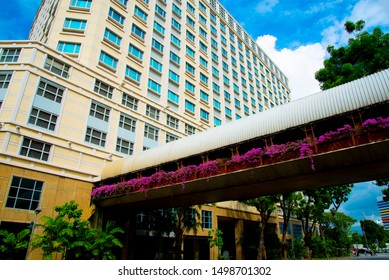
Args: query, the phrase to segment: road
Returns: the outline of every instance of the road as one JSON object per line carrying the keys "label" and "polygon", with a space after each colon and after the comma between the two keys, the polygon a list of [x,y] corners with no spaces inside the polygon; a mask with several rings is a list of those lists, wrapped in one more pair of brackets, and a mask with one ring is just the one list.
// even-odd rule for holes
{"label": "road", "polygon": [[356,256],[347,258],[343,258],[342,260],[389,260],[389,253],[380,253],[374,256],[367,255],[361,254],[357,257]]}

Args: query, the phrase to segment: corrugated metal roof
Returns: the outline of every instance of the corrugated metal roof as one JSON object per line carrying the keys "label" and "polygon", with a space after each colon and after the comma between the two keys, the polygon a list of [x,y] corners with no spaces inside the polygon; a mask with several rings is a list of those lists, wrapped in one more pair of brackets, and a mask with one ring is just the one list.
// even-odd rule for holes
{"label": "corrugated metal roof", "polygon": [[389,100],[389,69],[349,83],[278,106],[260,113],[210,129],[206,131],[177,140],[140,153],[126,158],[120,159],[106,165],[101,174],[101,179],[109,178],[150,167],[184,158],[255,138],[275,133],[322,119],[338,115],[364,107]]}

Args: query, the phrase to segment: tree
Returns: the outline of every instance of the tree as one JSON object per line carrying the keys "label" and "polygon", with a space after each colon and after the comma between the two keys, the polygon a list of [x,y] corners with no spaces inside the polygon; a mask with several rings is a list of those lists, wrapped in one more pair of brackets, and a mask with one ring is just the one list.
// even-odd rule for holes
{"label": "tree", "polygon": [[288,252],[287,247],[286,236],[290,220],[291,215],[297,203],[298,199],[298,194],[294,192],[295,193],[291,193],[281,194],[279,202],[281,210],[282,208],[283,220],[282,236],[281,241],[281,253],[282,259],[287,259]]}
{"label": "tree", "polygon": [[54,253],[60,254],[63,259],[115,259],[111,249],[123,246],[114,234],[125,232],[119,228],[115,228],[112,222],[108,222],[104,230],[91,228],[88,221],[81,220],[82,211],[74,201],[70,201],[62,206],[56,206],[55,209],[58,215],[54,218],[49,216],[42,217],[43,224],[36,225],[43,228],[43,235],[36,235],[32,241],[33,248],[41,248],[45,259],[52,259]]}
{"label": "tree", "polygon": [[[334,216],[342,203],[348,200],[347,196],[351,191],[353,184],[349,185],[345,185],[335,186],[303,191],[302,196],[299,198],[296,209],[297,218],[301,221],[304,235],[304,242],[309,258],[311,258],[311,242],[318,224],[322,224],[322,221],[325,210],[329,209],[333,206],[330,211],[331,215]],[[320,231],[323,238],[324,238],[326,229],[324,226]]]}
{"label": "tree", "polygon": [[363,77],[389,68],[389,33],[384,34],[382,30],[377,27],[370,33],[362,31],[365,25],[365,21],[361,20],[355,23],[348,20],[345,24],[345,29],[349,34],[353,34],[355,38],[350,38],[347,46],[336,48],[330,45],[326,48],[331,57],[324,60],[324,67],[315,73],[315,77],[320,83],[321,90],[325,90]]}
{"label": "tree", "polygon": [[349,255],[349,249],[352,245],[352,241],[349,237],[351,233],[350,231],[351,227],[356,221],[355,219],[340,212],[335,213],[334,215],[330,212],[325,212],[321,221],[322,222],[321,227],[325,226],[327,230],[325,238],[321,238],[324,243],[324,251],[326,252],[326,256],[336,257]]}
{"label": "tree", "polygon": [[[218,249],[218,254],[217,258],[220,260],[223,259],[223,255],[221,253],[222,248],[224,243],[222,235],[223,235],[223,232],[219,229],[215,229],[217,230],[209,230],[208,233],[208,240],[210,248],[212,248],[216,246]],[[214,237],[210,237],[214,234],[212,233],[216,233]]]}
{"label": "tree", "polygon": [[379,179],[381,180],[376,180],[375,183],[377,186],[383,187],[381,186],[386,186],[387,188],[383,190],[382,189],[383,199],[385,201],[389,201],[389,179]]}
{"label": "tree", "polygon": [[24,259],[29,243],[29,239],[31,231],[30,229],[26,228],[17,233],[10,232],[6,230],[0,230],[0,259]]}
{"label": "tree", "polygon": [[194,235],[197,233],[197,228],[202,225],[198,222],[200,218],[200,214],[196,207],[179,207],[177,208],[164,209],[163,211],[159,210],[154,211],[153,219],[154,228],[154,232],[161,242],[163,234],[168,234],[172,232],[174,233],[174,241],[173,246],[175,258],[176,259],[181,261],[183,252],[182,250],[182,246],[184,234],[193,231]]}
{"label": "tree", "polygon": [[383,226],[379,225],[373,221],[369,220],[361,220],[360,222],[363,233],[365,236],[365,240],[364,238],[363,243],[367,242],[366,246],[370,248],[376,248],[377,246],[382,247],[386,247],[386,242],[389,242],[389,232],[385,231]]}
{"label": "tree", "polygon": [[258,252],[257,259],[261,260],[266,259],[265,248],[265,229],[267,225],[270,218],[272,212],[276,211],[276,204],[279,200],[279,196],[275,195],[269,195],[242,201],[244,204],[255,207],[259,213],[260,217],[259,229],[260,235]]}

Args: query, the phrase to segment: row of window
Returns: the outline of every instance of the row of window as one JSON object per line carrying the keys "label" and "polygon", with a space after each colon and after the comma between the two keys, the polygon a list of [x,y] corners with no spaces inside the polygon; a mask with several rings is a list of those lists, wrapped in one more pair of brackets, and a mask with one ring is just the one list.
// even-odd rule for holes
{"label": "row of window", "polygon": [[[137,213],[136,228],[139,231],[150,231],[155,229],[155,220],[162,216],[166,215],[165,211],[161,209],[162,210],[148,211],[141,211]],[[201,210],[201,225],[203,229],[212,229],[212,211],[205,210]],[[187,213],[188,217],[187,218],[191,219],[195,224],[196,220],[196,209],[191,209],[194,210]],[[175,208],[171,209],[172,214],[178,214]]]}

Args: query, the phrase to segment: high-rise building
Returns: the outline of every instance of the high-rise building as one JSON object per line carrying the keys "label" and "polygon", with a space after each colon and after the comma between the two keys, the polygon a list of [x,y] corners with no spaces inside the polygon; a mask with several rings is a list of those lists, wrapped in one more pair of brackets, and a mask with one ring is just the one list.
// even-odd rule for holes
{"label": "high-rise building", "polygon": [[385,230],[389,231],[389,201],[384,201],[381,196],[380,198],[377,198],[377,203],[380,214],[381,220],[382,220],[382,224]]}
{"label": "high-rise building", "polygon": [[290,101],[290,92],[287,78],[231,15],[215,0],[43,0],[34,19],[28,41],[0,41],[0,220],[2,226],[12,227],[32,222],[36,217],[34,211],[38,207],[42,209],[41,215],[54,215],[54,207],[74,199],[84,209],[85,217],[89,215],[90,192],[94,181],[107,162],[139,152],[185,136],[247,116]]}

